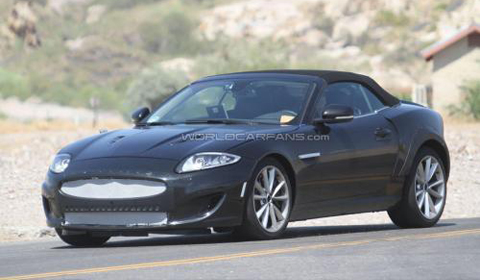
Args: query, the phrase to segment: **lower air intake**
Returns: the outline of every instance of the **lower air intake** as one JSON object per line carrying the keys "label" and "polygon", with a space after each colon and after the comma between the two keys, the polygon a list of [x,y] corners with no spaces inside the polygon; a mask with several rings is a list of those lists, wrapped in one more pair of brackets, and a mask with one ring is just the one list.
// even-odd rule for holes
{"label": "lower air intake", "polygon": [[84,225],[107,226],[126,226],[130,227],[141,226],[159,226],[167,224],[167,217],[166,213],[152,212],[127,212],[129,213],[121,212],[79,212],[77,213],[65,213],[65,221],[64,225]]}

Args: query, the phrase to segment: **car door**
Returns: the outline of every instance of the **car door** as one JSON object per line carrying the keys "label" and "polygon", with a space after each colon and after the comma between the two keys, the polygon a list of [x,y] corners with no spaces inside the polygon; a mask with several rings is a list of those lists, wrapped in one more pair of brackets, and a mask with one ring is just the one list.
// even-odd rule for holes
{"label": "car door", "polygon": [[[340,83],[332,85],[331,95],[335,95],[342,88],[347,87],[350,95],[348,101],[343,104],[354,108],[354,119],[350,122],[344,123],[342,127],[350,138],[354,139],[354,150],[351,155],[353,162],[353,169],[351,173],[361,185],[358,194],[385,194],[385,188],[392,174],[398,151],[398,136],[395,128],[392,123],[385,118],[382,113],[383,110],[389,110],[372,91],[362,84],[350,82],[351,83]],[[337,100],[330,100],[331,103]]]}
{"label": "car door", "polygon": [[[384,197],[387,193],[387,188],[394,165],[398,148],[396,131],[392,124],[382,116],[380,112],[388,109],[373,92],[361,84],[353,82],[338,82],[327,86],[316,101],[314,109],[314,117],[320,117],[324,108],[331,104],[347,105],[354,109],[354,117],[350,122],[326,124],[322,127],[308,125],[302,128],[305,135],[314,134],[328,135],[321,141],[307,141],[300,150],[308,155],[307,151],[319,153],[317,157],[303,160],[306,165],[302,172],[308,182],[304,181],[305,185],[303,199],[306,203],[302,208],[307,212],[315,211],[318,216],[341,214],[381,209],[385,202]],[[312,212],[309,217],[316,216]]]}

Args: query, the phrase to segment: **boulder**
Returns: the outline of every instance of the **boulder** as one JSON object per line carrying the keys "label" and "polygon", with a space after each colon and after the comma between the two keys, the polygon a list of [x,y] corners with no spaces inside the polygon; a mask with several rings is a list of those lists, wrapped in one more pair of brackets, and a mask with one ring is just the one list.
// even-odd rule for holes
{"label": "boulder", "polygon": [[[22,39],[25,45],[29,47],[35,48],[40,46],[41,44],[40,36],[37,33],[36,24],[37,18],[33,10],[33,5],[31,1],[26,2],[24,1],[17,1],[14,5],[7,18],[6,27],[2,27],[2,32],[8,40],[16,37]],[[10,42],[11,46],[15,42]]]}
{"label": "boulder", "polygon": [[317,47],[322,47],[328,42],[329,38],[326,33],[322,31],[317,29],[309,29],[304,35],[300,37],[298,41],[302,43],[304,43],[310,46]]}
{"label": "boulder", "polygon": [[364,15],[359,14],[357,15],[344,17],[340,19],[336,22],[334,27],[332,36],[333,40],[338,41],[348,40],[349,37],[355,40],[359,37],[364,35],[364,33],[368,30],[370,22],[370,18]]}

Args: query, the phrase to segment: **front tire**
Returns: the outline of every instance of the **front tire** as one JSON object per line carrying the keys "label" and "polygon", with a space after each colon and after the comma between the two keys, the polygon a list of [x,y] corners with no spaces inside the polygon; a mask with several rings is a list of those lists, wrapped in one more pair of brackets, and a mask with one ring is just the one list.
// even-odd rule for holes
{"label": "front tire", "polygon": [[55,229],[59,238],[64,242],[70,245],[78,247],[97,247],[102,245],[107,242],[110,238],[109,236],[101,237],[99,237],[93,236],[87,233],[86,234],[76,235],[66,235],[62,234],[62,229],[57,228]]}
{"label": "front tire", "polygon": [[292,207],[292,193],[290,180],[284,167],[276,160],[272,158],[268,158],[261,161],[254,170],[253,175],[248,184],[248,195],[246,199],[243,225],[235,229],[235,235],[252,239],[272,239],[280,237],[287,227]]}
{"label": "front tire", "polygon": [[434,150],[429,148],[421,148],[417,154],[414,160],[411,171],[407,177],[404,188],[404,194],[402,199],[398,206],[388,211],[391,220],[398,226],[404,228],[417,228],[430,227],[436,224],[442,215],[445,205],[447,191],[445,169],[442,160]]}

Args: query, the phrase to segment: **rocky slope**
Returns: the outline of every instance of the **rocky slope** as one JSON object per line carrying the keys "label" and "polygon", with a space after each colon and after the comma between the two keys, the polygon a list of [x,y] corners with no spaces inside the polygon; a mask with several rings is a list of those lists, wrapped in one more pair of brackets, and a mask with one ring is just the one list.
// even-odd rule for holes
{"label": "rocky slope", "polygon": [[480,0],[460,1],[371,0],[367,1],[359,0],[300,0],[296,1],[278,0],[249,0],[216,7],[204,15],[200,28],[207,38],[214,40],[222,36],[244,40],[251,40],[269,38],[286,41],[293,61],[307,52],[312,58],[330,58],[340,61],[348,61],[349,66],[343,65],[343,68],[352,68],[352,64],[357,65],[359,70],[372,75],[388,87],[408,91],[412,84],[428,81],[428,66],[419,56],[419,51],[430,44],[450,34],[460,28],[480,21]]}
{"label": "rocky slope", "polygon": [[[428,65],[419,55],[420,50],[457,30],[474,22],[480,22],[480,0],[366,0],[174,0],[46,0],[40,1],[6,0],[0,2],[0,75],[4,69],[15,81],[6,87],[8,91],[21,80],[28,86],[16,90],[26,95],[37,90],[47,101],[60,102],[70,105],[89,105],[85,96],[98,94],[107,107],[124,108],[119,100],[124,99],[128,85],[145,69],[167,60],[166,65],[177,65],[180,57],[182,71],[186,72],[189,79],[217,73],[265,68],[326,68],[356,71],[371,75],[393,93],[408,95],[414,83],[428,83],[430,70]],[[0,95],[2,95],[2,82],[0,78]],[[68,97],[58,97],[60,92]]]}

